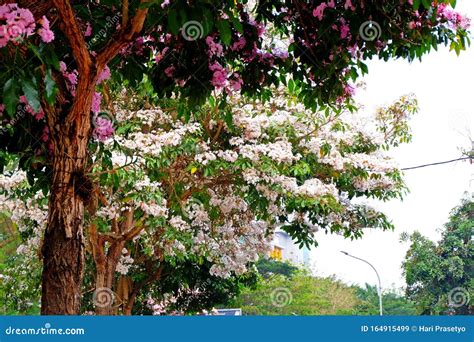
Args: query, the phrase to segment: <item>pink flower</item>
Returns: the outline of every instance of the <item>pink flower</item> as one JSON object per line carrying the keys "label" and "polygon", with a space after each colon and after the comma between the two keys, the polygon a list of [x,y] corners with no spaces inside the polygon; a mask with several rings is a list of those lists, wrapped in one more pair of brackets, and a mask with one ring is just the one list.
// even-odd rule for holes
{"label": "pink flower", "polygon": [[459,27],[465,30],[468,30],[470,28],[471,24],[471,19],[467,17],[464,17],[460,20]]}
{"label": "pink flower", "polygon": [[351,97],[355,95],[355,87],[349,84],[348,84],[346,85],[345,85],[344,89],[344,93],[346,97]]}
{"label": "pink flower", "polygon": [[30,106],[26,97],[27,96],[22,95],[19,99],[19,102],[24,105],[24,107],[25,111],[31,115],[38,121],[44,118],[45,114],[41,107],[38,112],[35,112],[31,106]]}
{"label": "pink flower", "polygon": [[8,43],[10,39],[10,37],[6,25],[2,25],[1,27],[0,25],[0,48],[5,47]]}
{"label": "pink flower", "polygon": [[358,48],[357,44],[352,45],[354,46],[350,46],[349,45],[348,50],[352,57],[356,57],[357,56],[357,52]]}
{"label": "pink flower", "polygon": [[329,6],[325,3],[321,3],[320,5],[316,7],[313,11],[313,16],[318,18],[321,22],[322,18],[323,20],[324,10]]}
{"label": "pink flower", "polygon": [[283,59],[283,60],[288,58],[289,56],[289,55],[288,51],[278,47],[274,47],[272,51],[273,56],[277,58]]}
{"label": "pink flower", "polygon": [[257,34],[260,39],[264,34],[265,32],[265,27],[262,23],[258,23],[256,26],[257,30]]}
{"label": "pink flower", "polygon": [[353,11],[355,11],[355,8],[352,3],[351,0],[346,0],[344,7],[346,10],[350,8]]}
{"label": "pink flower", "polygon": [[348,37],[350,32],[350,27],[348,25],[344,23],[340,28],[341,39],[344,39]]}
{"label": "pink flower", "polygon": [[234,42],[231,47],[231,50],[236,51],[240,50],[244,48],[246,44],[246,40],[245,37],[240,37],[238,41]]}
{"label": "pink flower", "polygon": [[103,142],[107,140],[113,136],[114,134],[114,129],[113,124],[109,119],[102,117],[98,117],[97,115],[94,119],[94,124],[93,137],[97,140]]}
{"label": "pink flower", "polygon": [[102,94],[98,92],[94,92],[91,109],[92,113],[96,113],[100,112],[100,108],[102,99]]}
{"label": "pink flower", "polygon": [[170,4],[170,0],[164,0],[162,4],[161,3],[161,8],[163,9],[169,6]]}
{"label": "pink flower", "polygon": [[99,84],[106,80],[108,80],[111,76],[111,72],[109,67],[107,66],[105,66],[100,73],[97,82],[97,84]]}
{"label": "pink flower", "polygon": [[92,35],[92,27],[89,21],[88,23],[87,21],[86,25],[86,29],[83,36],[88,37]]}
{"label": "pink flower", "polygon": [[328,7],[331,8],[335,8],[335,0],[330,0],[328,3]]}
{"label": "pink flower", "polygon": [[229,82],[230,88],[235,91],[240,91],[241,87],[243,83],[243,81],[239,74],[234,74],[235,78],[236,79],[231,79]]}
{"label": "pink flower", "polygon": [[67,87],[70,92],[74,97],[75,95],[76,87],[78,80],[78,74],[77,70],[73,70],[72,72],[68,72],[66,64],[62,61],[60,63],[60,69],[63,76],[65,78]]}
{"label": "pink flower", "polygon": [[214,56],[212,55],[218,56],[222,56],[223,52],[223,48],[221,44],[217,43],[215,43],[213,38],[212,36],[208,36],[205,41],[208,46],[209,50],[208,49],[209,55],[210,56]]}
{"label": "pink flower", "polygon": [[46,16],[43,16],[41,20],[40,19],[40,23],[43,27],[38,30],[38,33],[40,36],[43,42],[48,43],[54,40],[55,37],[53,31],[50,30],[50,23]]}
{"label": "pink flower", "polygon": [[41,141],[46,142],[49,140],[49,130],[48,126],[45,126],[43,129],[43,131],[41,137],[40,136]]}
{"label": "pink flower", "polygon": [[227,77],[227,72],[224,70],[219,70],[221,71],[216,71],[213,73],[213,77],[211,81],[211,82],[217,89],[224,87],[226,83]]}
{"label": "pink flower", "polygon": [[213,72],[213,77],[211,81],[212,85],[219,89],[222,88],[226,85],[227,77],[227,70],[224,69],[219,63],[215,62],[214,64],[209,65],[209,69]]}
{"label": "pink flower", "polygon": [[5,23],[0,26],[0,47],[4,47],[11,41],[32,35],[34,32],[36,26],[34,18],[31,12],[27,9],[19,8],[17,4],[6,4],[0,6],[0,22]]}
{"label": "pink flower", "polygon": [[171,76],[172,78],[175,70],[175,67],[174,66],[171,66],[167,67],[164,71],[164,72],[166,76],[171,78]]}

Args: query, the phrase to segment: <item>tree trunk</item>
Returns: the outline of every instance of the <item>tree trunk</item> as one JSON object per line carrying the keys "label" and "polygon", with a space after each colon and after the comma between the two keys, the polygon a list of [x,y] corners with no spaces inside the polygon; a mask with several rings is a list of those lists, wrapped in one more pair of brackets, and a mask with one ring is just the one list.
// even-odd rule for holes
{"label": "tree trunk", "polygon": [[[76,62],[79,77],[75,96],[69,111],[63,114],[64,103],[55,104],[56,108],[50,108],[44,103],[48,125],[54,147],[53,172],[48,217],[48,223],[44,237],[42,250],[43,262],[41,314],[80,314],[81,291],[84,263],[83,221],[84,203],[88,201],[92,187],[85,174],[88,141],[90,136],[90,111],[93,94],[100,71],[129,43],[133,41],[141,30],[148,12],[148,8],[137,9],[134,17],[121,29],[119,34],[108,42],[95,59],[91,54],[86,44],[70,1],[52,0],[50,4],[55,7],[61,25],[61,29],[67,38],[72,56]],[[31,1],[26,6],[33,9],[38,5],[39,1]],[[146,3],[150,0],[141,0],[141,3]]]}
{"label": "tree trunk", "polygon": [[83,255],[83,226],[84,200],[77,189],[85,185],[77,184],[82,178],[77,176],[84,170],[84,161],[79,159],[78,153],[74,153],[69,156],[65,155],[56,156],[54,160],[53,175],[49,207],[49,215],[47,228],[45,232],[42,251],[44,263],[42,279],[42,296],[41,311],[42,315],[57,314],[80,314],[81,288],[84,262]]}
{"label": "tree trunk", "polygon": [[[88,200],[92,190],[92,183],[85,175],[88,141],[90,134],[90,110],[94,80],[87,79],[82,96],[78,93],[79,100],[67,114],[57,115],[51,111],[48,115],[48,124],[54,149],[53,166],[48,214],[48,222],[44,237],[42,251],[43,261],[41,314],[46,315],[80,315],[81,291],[84,263],[84,248],[83,233],[84,205]],[[76,119],[66,124],[63,119],[71,116]]]}
{"label": "tree trunk", "polygon": [[[116,315],[118,306],[121,301],[116,292],[114,292],[115,284],[115,271],[123,249],[126,241],[117,241],[110,245],[105,259],[101,262],[96,262],[96,293],[94,305],[95,305],[97,315]],[[101,242],[101,248],[105,248],[105,244]],[[105,251],[101,252],[105,254]]]}

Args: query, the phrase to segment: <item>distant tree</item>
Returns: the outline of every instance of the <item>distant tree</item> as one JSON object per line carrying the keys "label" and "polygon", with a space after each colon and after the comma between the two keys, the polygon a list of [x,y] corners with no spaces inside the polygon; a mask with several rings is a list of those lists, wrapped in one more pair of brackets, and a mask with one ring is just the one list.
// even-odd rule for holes
{"label": "distant tree", "polygon": [[[417,313],[414,303],[408,300],[403,295],[398,294],[395,290],[391,289],[384,292],[382,297],[383,299],[383,315],[416,315]],[[365,287],[356,287],[356,293],[361,302],[357,307],[357,315],[379,315],[379,301],[377,288],[366,283]]]}
{"label": "distant tree", "polygon": [[464,199],[461,204],[452,211],[449,221],[445,225],[441,240],[436,244],[417,232],[410,235],[402,236],[402,240],[409,241],[411,245],[407,253],[403,266],[407,284],[407,296],[416,303],[419,313],[427,315],[453,314],[460,315],[474,315],[474,309],[472,300],[474,296],[474,245],[473,241],[474,231],[474,202],[469,199]]}
{"label": "distant tree", "polygon": [[354,289],[338,281],[331,278],[317,278],[310,275],[302,269],[289,278],[282,275],[275,275],[260,281],[254,289],[245,289],[229,306],[242,308],[243,315],[336,315],[353,314],[358,302]]}
{"label": "distant tree", "polygon": [[293,265],[289,263],[276,260],[269,258],[260,258],[256,264],[257,269],[259,274],[266,278],[276,274],[282,275],[287,277],[291,277],[298,269],[298,267]]}

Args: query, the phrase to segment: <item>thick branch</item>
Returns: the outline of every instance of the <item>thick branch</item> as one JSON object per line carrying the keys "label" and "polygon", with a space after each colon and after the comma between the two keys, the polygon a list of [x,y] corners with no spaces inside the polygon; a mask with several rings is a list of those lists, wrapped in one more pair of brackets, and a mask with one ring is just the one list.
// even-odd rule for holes
{"label": "thick branch", "polygon": [[[135,39],[136,35],[142,31],[145,20],[148,13],[148,8],[138,8],[134,16],[131,20],[128,25],[123,27],[119,32],[117,37],[112,38],[108,43],[99,53],[97,57],[97,62],[98,70],[100,70],[112,59],[117,55],[117,53]],[[150,0],[140,0],[140,7],[145,4],[150,2]]]}
{"label": "thick branch", "polygon": [[57,8],[59,16],[62,22],[62,30],[69,41],[72,51],[73,56],[78,66],[78,71],[80,75],[88,75],[92,65],[92,59],[86,44],[82,33],[79,28],[78,24],[76,20],[74,11],[69,0],[52,0],[53,4]]}

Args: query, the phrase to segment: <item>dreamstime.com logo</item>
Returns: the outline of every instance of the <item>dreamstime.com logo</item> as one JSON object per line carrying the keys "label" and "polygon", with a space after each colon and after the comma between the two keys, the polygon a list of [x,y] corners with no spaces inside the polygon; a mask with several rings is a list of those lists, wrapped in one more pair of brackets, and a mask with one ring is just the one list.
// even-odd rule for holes
{"label": "dreamstime.com logo", "polygon": [[377,22],[369,20],[361,24],[361,25],[359,29],[359,34],[362,39],[366,41],[373,41],[380,38],[382,31],[382,30],[380,26]]}
{"label": "dreamstime.com logo", "polygon": [[24,105],[20,104],[18,106],[17,104],[16,116],[8,122],[6,126],[2,126],[2,122],[0,120],[0,135],[8,132],[8,127],[12,127],[16,125],[16,123],[22,119],[26,114],[26,110],[24,109]]}
{"label": "dreamstime.com logo", "polygon": [[293,297],[291,292],[288,288],[280,287],[281,288],[276,288],[272,291],[270,295],[271,301],[273,306],[281,308],[288,305],[292,303]]}
{"label": "dreamstime.com logo", "polygon": [[450,307],[453,307],[458,308],[469,304],[470,300],[470,295],[467,289],[461,287],[457,287],[453,289],[448,293],[448,302]]}
{"label": "dreamstime.com logo", "polygon": [[100,287],[95,290],[93,294],[93,298],[92,298],[94,306],[102,308],[110,307],[114,304],[115,300],[115,294],[110,288],[104,287]]}
{"label": "dreamstime.com logo", "polygon": [[116,29],[118,24],[120,20],[120,16],[121,15],[117,14],[116,15],[112,17],[108,16],[105,18],[106,22],[103,28],[95,34],[94,35],[89,41],[86,45],[87,45],[88,49],[91,49],[93,45],[99,43],[108,37],[109,33],[112,29]]}
{"label": "dreamstime.com logo", "polygon": [[203,37],[204,31],[202,24],[197,21],[189,21],[185,23],[181,29],[181,33],[184,39],[188,40],[189,41],[194,41]]}
{"label": "dreamstime.com logo", "polygon": [[53,328],[50,323],[45,323],[44,327],[36,328],[21,328],[9,327],[5,329],[5,334],[8,335],[85,335],[85,329],[81,328]]}

